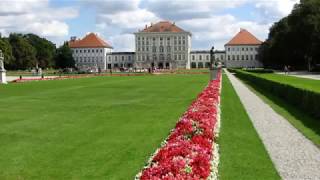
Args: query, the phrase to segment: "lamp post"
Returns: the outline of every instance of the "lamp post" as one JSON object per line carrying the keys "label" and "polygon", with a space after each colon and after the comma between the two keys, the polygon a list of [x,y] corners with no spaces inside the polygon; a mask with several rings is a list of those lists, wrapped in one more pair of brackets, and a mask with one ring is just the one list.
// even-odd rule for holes
{"label": "lamp post", "polygon": [[6,77],[6,70],[4,68],[4,57],[2,52],[0,49],[0,83],[5,84],[7,84]]}
{"label": "lamp post", "polygon": [[210,81],[216,79],[217,73],[218,72],[215,66],[215,62],[214,51],[214,47],[213,45],[210,51],[210,63],[209,67],[210,75]]}

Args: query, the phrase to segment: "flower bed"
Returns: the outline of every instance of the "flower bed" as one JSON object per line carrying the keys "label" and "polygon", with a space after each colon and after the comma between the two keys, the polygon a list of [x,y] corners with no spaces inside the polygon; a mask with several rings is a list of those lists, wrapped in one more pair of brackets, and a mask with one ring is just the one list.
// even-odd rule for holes
{"label": "flower bed", "polygon": [[211,81],[204,91],[199,94],[197,98],[183,115],[162,146],[150,159],[148,164],[136,177],[136,179],[147,180],[158,180],[163,179],[168,180],[179,179],[177,180],[206,179],[209,177],[216,176],[216,172],[211,172],[218,167],[211,167],[213,166],[217,166],[217,162],[215,162],[215,155],[217,150],[212,147],[217,147],[214,142],[216,134],[219,117],[219,107],[221,72],[219,72],[218,79]]}
{"label": "flower bed", "polygon": [[104,76],[141,76],[150,75],[145,73],[135,74],[131,74],[127,73],[129,74],[90,74],[80,75],[64,76],[50,77],[40,78],[42,77],[36,78],[25,78],[13,80],[12,82],[17,83],[27,82],[34,81],[39,81],[56,80],[70,79],[85,78],[89,77]]}

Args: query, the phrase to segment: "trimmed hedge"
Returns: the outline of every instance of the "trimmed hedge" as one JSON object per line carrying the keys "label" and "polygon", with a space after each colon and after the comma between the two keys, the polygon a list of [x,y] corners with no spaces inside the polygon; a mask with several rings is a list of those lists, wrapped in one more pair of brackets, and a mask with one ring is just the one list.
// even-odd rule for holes
{"label": "trimmed hedge", "polygon": [[298,88],[291,85],[270,80],[263,78],[251,73],[240,70],[236,70],[235,69],[231,70],[236,73],[234,74],[239,78],[245,81],[254,87],[256,86],[257,87],[270,92],[271,93],[285,100],[289,103],[300,108],[306,112],[317,118],[320,118],[320,93],[316,92],[306,89]]}

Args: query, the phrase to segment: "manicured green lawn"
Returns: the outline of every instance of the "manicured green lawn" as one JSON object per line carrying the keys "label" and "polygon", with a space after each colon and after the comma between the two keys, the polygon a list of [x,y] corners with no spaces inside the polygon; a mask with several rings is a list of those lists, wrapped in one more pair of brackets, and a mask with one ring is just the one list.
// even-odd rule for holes
{"label": "manicured green lawn", "polygon": [[278,82],[291,85],[295,87],[312,90],[313,91],[320,92],[320,81],[318,80],[303,78],[291,76],[278,74],[268,73],[254,73],[254,74],[267,79]]}
{"label": "manicured green lawn", "polygon": [[206,85],[208,79],[206,75],[179,75],[171,76],[165,75],[163,76],[119,77],[100,77],[69,80],[34,82],[19,84],[0,85],[0,179],[115,179],[133,179],[136,173],[141,169],[151,153],[153,153],[174,126],[180,116]]}
{"label": "manicured green lawn", "polygon": [[221,129],[219,139],[218,139],[220,147],[220,154],[219,175],[221,180],[254,180],[258,179],[271,180],[280,179],[280,178],[272,162],[250,120],[244,108],[226,75],[223,75],[223,82],[221,100],[221,108],[222,112],[221,117]]}

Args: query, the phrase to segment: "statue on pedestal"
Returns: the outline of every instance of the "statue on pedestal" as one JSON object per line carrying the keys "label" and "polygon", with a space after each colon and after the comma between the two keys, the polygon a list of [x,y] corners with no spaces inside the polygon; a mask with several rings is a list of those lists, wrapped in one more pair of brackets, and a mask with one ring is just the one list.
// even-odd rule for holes
{"label": "statue on pedestal", "polygon": [[215,65],[215,60],[214,51],[214,47],[213,45],[210,51],[210,64],[209,68],[210,74],[210,80],[212,80],[216,79],[218,71],[218,70]]}
{"label": "statue on pedestal", "polygon": [[0,49],[0,83],[6,84],[7,83],[6,78],[6,71],[4,67],[4,57],[2,52]]}

